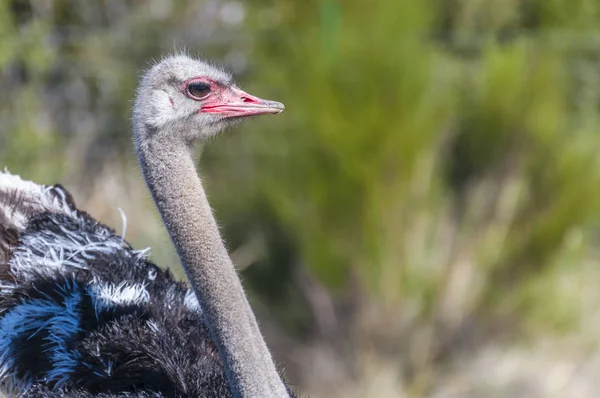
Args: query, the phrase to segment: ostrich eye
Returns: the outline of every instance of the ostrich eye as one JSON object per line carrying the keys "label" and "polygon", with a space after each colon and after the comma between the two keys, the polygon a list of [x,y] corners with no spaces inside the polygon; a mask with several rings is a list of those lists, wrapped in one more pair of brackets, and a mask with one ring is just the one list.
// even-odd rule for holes
{"label": "ostrich eye", "polygon": [[193,82],[189,84],[188,83],[187,89],[188,95],[194,99],[200,99],[204,97],[210,93],[211,91],[210,87],[208,84],[200,82]]}

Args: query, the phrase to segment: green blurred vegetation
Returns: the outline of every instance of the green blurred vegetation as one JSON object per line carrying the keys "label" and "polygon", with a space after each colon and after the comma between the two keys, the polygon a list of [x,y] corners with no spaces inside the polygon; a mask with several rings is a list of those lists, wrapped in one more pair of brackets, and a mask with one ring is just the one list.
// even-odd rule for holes
{"label": "green blurred vegetation", "polygon": [[[0,6],[0,163],[25,177],[47,183],[62,181],[104,221],[119,224],[104,208],[131,203],[130,224],[142,224],[153,211],[139,182],[128,190],[114,187],[139,179],[129,142],[131,100],[139,72],[162,54],[182,49],[218,60],[236,72],[243,88],[260,96],[283,101],[288,109],[281,116],[253,121],[202,149],[201,167],[235,262],[248,267],[243,274],[271,343],[294,380],[314,396],[451,396],[443,390],[460,358],[467,363],[487,344],[516,347],[544,340],[575,340],[574,347],[598,350],[598,237],[600,174],[600,101],[600,0],[431,0],[418,2],[399,0],[258,0],[249,4],[233,1],[148,1],[2,0]],[[152,244],[158,263],[177,263],[161,225],[153,219],[128,232],[135,245]],[[471,385],[462,396],[492,396],[486,383],[482,388]],[[524,396],[501,388],[511,380],[494,387],[501,396]],[[543,384],[546,369],[540,368],[535,381]]]}

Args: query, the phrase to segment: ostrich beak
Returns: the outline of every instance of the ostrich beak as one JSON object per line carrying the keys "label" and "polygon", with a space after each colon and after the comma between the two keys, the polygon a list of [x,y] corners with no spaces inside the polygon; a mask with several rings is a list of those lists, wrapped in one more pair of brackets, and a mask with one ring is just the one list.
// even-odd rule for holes
{"label": "ostrich beak", "polygon": [[207,101],[202,107],[200,111],[204,113],[212,113],[219,114],[227,118],[256,116],[266,114],[279,114],[286,108],[283,104],[279,102],[262,99],[251,95],[237,88],[230,88],[218,99],[214,101]]}

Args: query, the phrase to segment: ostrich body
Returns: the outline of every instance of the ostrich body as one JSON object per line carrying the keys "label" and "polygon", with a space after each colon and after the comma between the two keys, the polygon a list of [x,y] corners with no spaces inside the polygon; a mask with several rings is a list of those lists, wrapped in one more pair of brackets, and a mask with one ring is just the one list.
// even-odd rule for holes
{"label": "ostrich body", "polygon": [[231,124],[255,115],[281,113],[284,105],[252,96],[234,86],[230,75],[202,61],[179,55],[166,58],[149,70],[141,80],[134,109],[134,142],[143,175],[191,283],[191,289],[149,261],[143,251],[135,251],[116,233],[77,208],[68,192],[59,185],[47,187],[28,182],[6,172],[0,174],[0,378],[6,390],[16,395],[32,397],[92,396],[281,398],[295,395],[285,386],[277,371],[222,240],[194,165],[192,154],[193,143],[213,136]]}

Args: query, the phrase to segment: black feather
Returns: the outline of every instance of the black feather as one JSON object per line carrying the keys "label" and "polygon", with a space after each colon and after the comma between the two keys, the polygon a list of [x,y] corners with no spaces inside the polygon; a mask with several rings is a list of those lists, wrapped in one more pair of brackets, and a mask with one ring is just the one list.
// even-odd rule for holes
{"label": "black feather", "polygon": [[[70,397],[203,397],[226,398],[231,397],[217,350],[203,321],[202,312],[187,285],[174,279],[172,275],[149,261],[142,252],[136,251],[111,229],[99,223],[87,214],[76,210],[71,196],[58,185],[45,192],[58,200],[69,212],[40,212],[39,204],[16,191],[0,193],[0,203],[5,207],[0,213],[0,379],[9,392],[31,398]],[[26,228],[20,231],[10,219],[10,211],[17,211],[28,219]]]}

